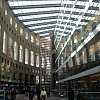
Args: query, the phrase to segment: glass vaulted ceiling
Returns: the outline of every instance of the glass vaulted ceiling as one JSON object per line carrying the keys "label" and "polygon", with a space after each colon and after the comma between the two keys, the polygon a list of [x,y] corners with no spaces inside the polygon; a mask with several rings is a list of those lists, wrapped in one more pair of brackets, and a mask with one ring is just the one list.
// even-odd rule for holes
{"label": "glass vaulted ceiling", "polygon": [[100,0],[8,0],[8,2],[15,15],[20,21],[21,22],[32,31],[36,34],[39,34],[41,36],[49,36],[50,33],[53,33],[57,36],[56,39],[59,35],[60,37],[65,36],[71,34],[73,34],[76,28],[78,28],[84,25],[86,25],[89,20],[94,20],[96,14],[100,15]]}

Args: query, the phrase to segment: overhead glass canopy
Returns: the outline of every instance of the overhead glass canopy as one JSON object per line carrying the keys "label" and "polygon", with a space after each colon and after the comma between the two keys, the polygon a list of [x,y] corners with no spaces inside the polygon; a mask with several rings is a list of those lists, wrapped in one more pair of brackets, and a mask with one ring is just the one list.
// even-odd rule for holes
{"label": "overhead glass canopy", "polygon": [[42,36],[48,36],[52,33],[57,34],[55,35],[60,34],[62,36],[68,35],[75,31],[75,29],[81,26],[86,25],[89,20],[93,20],[95,19],[95,15],[100,15],[100,0],[8,0],[8,4],[9,4],[16,17],[18,17],[18,18],[22,24],[29,28],[29,30],[33,31],[34,33],[39,35]]}

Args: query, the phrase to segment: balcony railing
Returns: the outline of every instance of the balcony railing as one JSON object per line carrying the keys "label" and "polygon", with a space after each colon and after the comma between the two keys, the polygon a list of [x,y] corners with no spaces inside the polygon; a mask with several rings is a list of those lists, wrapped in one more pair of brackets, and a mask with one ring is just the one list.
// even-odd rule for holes
{"label": "balcony railing", "polygon": [[75,66],[69,70],[70,77],[71,76],[77,74],[90,69],[92,68],[100,65],[100,60],[95,61],[91,62],[81,65]]}

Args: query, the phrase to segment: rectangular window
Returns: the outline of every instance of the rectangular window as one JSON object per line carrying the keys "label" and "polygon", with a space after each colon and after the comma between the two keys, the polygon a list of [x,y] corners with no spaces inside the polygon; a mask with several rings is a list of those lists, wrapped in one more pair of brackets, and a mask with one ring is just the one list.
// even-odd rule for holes
{"label": "rectangular window", "polygon": [[31,42],[33,43],[34,42],[34,38],[31,34]]}
{"label": "rectangular window", "polygon": [[39,39],[36,39],[36,45],[39,45]]}
{"label": "rectangular window", "polygon": [[16,22],[15,24],[15,28],[17,31],[18,26]]}
{"label": "rectangular window", "polygon": [[89,53],[90,59],[91,61],[95,61],[95,56],[94,49],[94,45],[92,45],[91,47],[90,45]]}
{"label": "rectangular window", "polygon": [[20,28],[20,35],[23,35],[23,30],[24,29]]}
{"label": "rectangular window", "polygon": [[8,48],[12,46],[12,39],[9,35],[8,40]]}
{"label": "rectangular window", "polygon": [[36,84],[40,83],[39,82],[39,76],[36,76]]}
{"label": "rectangular window", "polygon": [[39,54],[37,52],[36,57],[36,67],[39,67]]}
{"label": "rectangular window", "polygon": [[7,10],[5,8],[5,16],[7,16]]}
{"label": "rectangular window", "polygon": [[10,23],[12,26],[12,17],[10,15]]}
{"label": "rectangular window", "polygon": [[41,67],[44,68],[44,57],[42,57]]}
{"label": "rectangular window", "polygon": [[0,41],[1,39],[1,24],[0,26]]}
{"label": "rectangular window", "polygon": [[80,65],[79,53],[77,53],[75,57],[76,57],[76,61],[77,65]]}
{"label": "rectangular window", "polygon": [[18,47],[17,42],[14,41],[14,60],[17,60],[18,51]]}
{"label": "rectangular window", "polygon": [[77,36],[75,36],[74,39],[74,43],[77,43],[78,41]]}
{"label": "rectangular window", "polygon": [[23,62],[23,49],[21,45],[20,44],[19,53],[19,62]]}
{"label": "rectangular window", "polygon": [[41,77],[42,84],[44,84],[44,76]]}
{"label": "rectangular window", "polygon": [[25,64],[28,64],[29,56],[28,57],[29,54],[28,49],[25,48]]}
{"label": "rectangular window", "polygon": [[33,66],[34,66],[34,52],[32,50],[31,53],[30,58],[31,56],[30,61],[30,65]]}
{"label": "rectangular window", "polygon": [[25,38],[28,39],[28,33],[26,31]]}
{"label": "rectangular window", "polygon": [[2,0],[0,0],[0,8],[2,8]]}
{"label": "rectangular window", "polygon": [[3,53],[7,54],[6,53],[7,45],[7,39],[6,32],[4,30],[3,41]]}
{"label": "rectangular window", "polygon": [[8,55],[9,57],[13,57],[13,51],[12,38],[10,37],[8,37]]}
{"label": "rectangular window", "polygon": [[100,41],[98,41],[96,45],[97,49],[96,56],[99,60],[100,58]]}
{"label": "rectangular window", "polygon": [[61,56],[61,64],[63,64],[64,60],[63,56],[62,58]]}

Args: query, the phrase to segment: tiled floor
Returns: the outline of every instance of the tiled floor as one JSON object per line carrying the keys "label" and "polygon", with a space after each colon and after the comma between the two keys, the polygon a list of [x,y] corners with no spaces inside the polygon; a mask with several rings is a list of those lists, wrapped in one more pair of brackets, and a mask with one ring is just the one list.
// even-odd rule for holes
{"label": "tiled floor", "polygon": [[[49,96],[49,98],[48,96],[46,100],[67,100],[67,98],[63,98],[59,97]],[[16,100],[29,100],[27,96],[20,94],[16,96]],[[35,96],[33,100],[37,100],[37,96],[36,98]]]}

